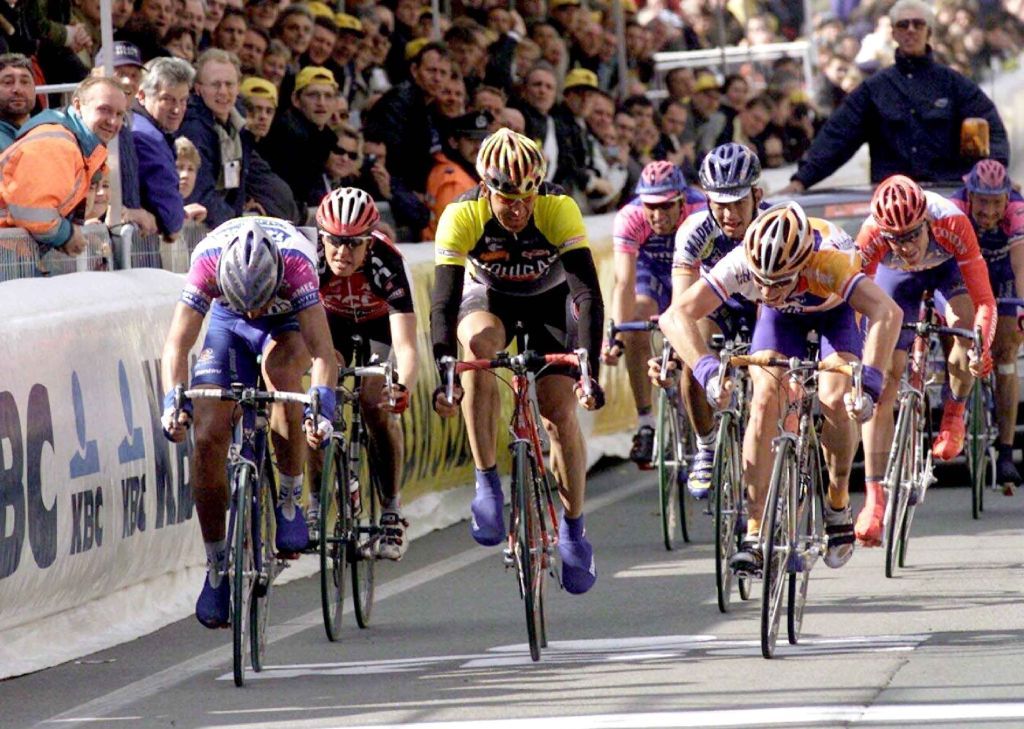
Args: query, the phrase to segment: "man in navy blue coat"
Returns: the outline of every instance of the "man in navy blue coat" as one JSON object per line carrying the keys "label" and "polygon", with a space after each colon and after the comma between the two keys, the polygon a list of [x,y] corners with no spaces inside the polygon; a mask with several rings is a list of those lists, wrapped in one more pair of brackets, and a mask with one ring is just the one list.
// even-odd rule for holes
{"label": "man in navy blue coat", "polygon": [[974,160],[959,155],[960,126],[965,118],[978,117],[988,120],[990,131],[990,156],[1008,166],[1009,146],[1006,130],[993,103],[974,82],[935,60],[928,42],[935,20],[934,12],[922,0],[898,0],[890,12],[897,49],[895,64],[868,78],[847,97],[821,130],[799,163],[798,170],[782,193],[802,191],[833,173],[848,160],[865,141],[869,145],[872,182],[876,183],[897,172],[925,182],[958,181],[970,170]]}

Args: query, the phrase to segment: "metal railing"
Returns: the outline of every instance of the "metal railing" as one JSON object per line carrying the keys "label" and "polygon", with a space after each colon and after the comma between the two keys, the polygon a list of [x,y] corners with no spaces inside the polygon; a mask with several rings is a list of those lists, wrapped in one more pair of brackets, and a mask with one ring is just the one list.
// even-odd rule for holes
{"label": "metal railing", "polygon": [[60,250],[40,245],[25,230],[18,228],[0,229],[0,282],[16,279],[54,276],[81,271],[97,271],[112,270],[119,267],[117,262],[120,236],[101,224],[90,224],[82,228],[87,241],[86,249],[79,256],[69,256]]}

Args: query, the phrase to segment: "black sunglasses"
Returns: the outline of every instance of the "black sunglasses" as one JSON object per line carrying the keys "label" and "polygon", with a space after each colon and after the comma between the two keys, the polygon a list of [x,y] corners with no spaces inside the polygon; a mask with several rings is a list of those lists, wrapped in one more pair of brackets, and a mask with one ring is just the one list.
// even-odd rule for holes
{"label": "black sunglasses", "polygon": [[927,27],[927,23],[924,19],[916,18],[911,19],[903,19],[894,23],[894,27],[900,30],[905,31],[912,27],[916,29],[923,29]]}
{"label": "black sunglasses", "polygon": [[321,230],[321,235],[325,242],[335,247],[340,247],[345,246],[351,249],[357,249],[369,243],[373,240],[373,236],[369,235],[359,236],[337,236]]}
{"label": "black sunglasses", "polygon": [[335,146],[333,152],[338,155],[347,156],[350,160],[354,161],[358,160],[360,156],[358,151],[350,151],[340,147],[341,146]]}

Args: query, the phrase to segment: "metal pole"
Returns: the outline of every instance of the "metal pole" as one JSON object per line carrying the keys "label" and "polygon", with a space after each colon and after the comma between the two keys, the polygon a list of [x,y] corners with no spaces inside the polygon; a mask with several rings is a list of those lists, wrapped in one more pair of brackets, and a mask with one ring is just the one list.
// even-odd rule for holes
{"label": "metal pole", "polygon": [[[108,218],[116,224],[121,222],[122,208],[121,180],[119,166],[119,136],[113,139],[108,145],[108,157],[107,164],[109,172],[110,186],[110,208]],[[113,63],[114,47],[111,5],[111,0],[101,0],[100,6],[101,20],[101,40],[103,51],[102,62],[105,76],[112,78],[115,76]]]}
{"label": "metal pole", "polygon": [[728,71],[726,57],[726,37],[725,8],[725,0],[718,0],[716,3],[716,16],[718,27],[718,45],[720,52],[720,74],[723,80],[728,75]]}
{"label": "metal pole", "polygon": [[432,30],[433,36],[432,40],[440,41],[442,37],[441,33],[440,18],[440,0],[431,0],[432,20]]}
{"label": "metal pole", "polygon": [[620,102],[626,98],[628,86],[628,68],[625,38],[625,20],[621,0],[613,0],[612,6],[614,18],[617,44],[618,90]]}

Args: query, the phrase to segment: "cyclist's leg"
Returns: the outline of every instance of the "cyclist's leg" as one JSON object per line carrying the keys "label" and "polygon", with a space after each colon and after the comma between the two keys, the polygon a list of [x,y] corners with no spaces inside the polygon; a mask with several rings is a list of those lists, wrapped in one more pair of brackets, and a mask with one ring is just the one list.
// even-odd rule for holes
{"label": "cyclist's leg", "polygon": [[[948,358],[949,387],[944,400],[943,416],[939,428],[939,432],[933,447],[933,457],[942,460],[950,460],[962,452],[965,434],[964,412],[974,379],[968,368],[968,353],[972,344],[968,341],[957,337],[953,339],[952,346]],[[945,280],[936,286],[942,293],[947,303],[944,314],[949,326],[973,329],[974,306],[963,285],[958,268],[948,272]]]}
{"label": "cyclist's leg", "polygon": [[[400,494],[402,465],[404,461],[404,444],[400,419],[381,407],[385,382],[383,377],[367,377],[362,379],[360,395],[360,407],[369,436],[369,457],[379,487],[382,507],[380,522],[383,531],[378,553],[386,559],[398,560],[402,558],[409,544],[404,534],[409,522],[402,516]],[[373,342],[375,352],[380,352],[390,348],[385,344]]]}
{"label": "cyclist's leg", "polygon": [[[277,518],[276,545],[279,550],[292,553],[299,552],[308,546],[308,528],[300,504],[302,498],[304,459],[306,448],[305,436],[302,427],[302,406],[294,403],[284,404],[275,403],[271,410],[270,423],[275,459],[280,476],[279,497],[275,512]],[[263,373],[269,391],[302,391],[302,379],[310,364],[310,357],[295,320],[277,326],[267,332],[263,362]]]}
{"label": "cyclist's leg", "polygon": [[[855,533],[858,541],[867,546],[881,545],[885,498],[883,481],[894,432],[894,408],[900,380],[907,364],[907,353],[914,337],[913,331],[903,330],[900,334],[874,415],[862,428],[865,456],[865,503],[856,520]],[[879,265],[875,283],[901,307],[904,324],[919,322],[922,294],[933,285],[926,272],[905,272]]]}
{"label": "cyclist's leg", "polygon": [[[714,456],[715,430],[714,413],[703,389],[693,376],[692,370],[684,365],[681,375],[680,394],[690,422],[696,436],[697,449],[687,477],[687,488],[694,497],[701,499],[707,498],[711,482]],[[718,323],[709,318],[698,322],[698,327],[705,340],[709,342],[712,335],[722,333]]]}
{"label": "cyclist's leg", "polygon": [[[478,543],[488,547],[498,544],[505,538],[502,489],[496,466],[496,458],[499,403],[497,381],[490,372],[466,372],[460,377],[464,393],[462,407],[476,470],[476,492],[471,507],[472,517],[471,534]],[[465,358],[491,358],[508,343],[508,330],[502,319],[491,309],[494,303],[485,286],[471,281],[466,285],[460,310],[457,334]]]}

